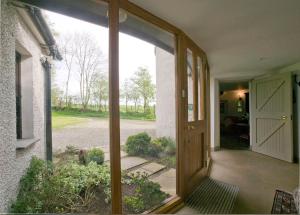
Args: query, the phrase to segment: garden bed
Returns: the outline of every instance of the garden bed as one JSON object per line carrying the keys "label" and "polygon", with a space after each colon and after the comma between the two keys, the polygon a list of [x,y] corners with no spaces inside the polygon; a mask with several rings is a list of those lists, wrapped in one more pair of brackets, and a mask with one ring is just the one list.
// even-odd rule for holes
{"label": "garden bed", "polygon": [[[111,214],[110,171],[109,167],[102,163],[104,159],[98,149],[92,153],[84,152],[88,157],[83,160],[81,156],[83,152],[70,147],[66,151],[60,154],[55,155],[53,163],[49,163],[34,157],[31,162],[30,166],[20,183],[20,190],[16,202],[12,203],[11,212],[16,213],[90,213]],[[138,175],[133,177],[123,172],[122,183],[123,213],[141,213],[152,208],[157,206],[170,196],[160,190],[160,185],[151,181],[145,176]],[[100,157],[101,162],[97,164],[98,158],[96,154]]]}

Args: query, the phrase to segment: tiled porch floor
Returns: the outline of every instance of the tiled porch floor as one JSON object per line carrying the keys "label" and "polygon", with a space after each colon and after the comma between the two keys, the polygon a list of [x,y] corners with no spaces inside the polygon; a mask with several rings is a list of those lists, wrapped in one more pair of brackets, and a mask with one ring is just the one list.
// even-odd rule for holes
{"label": "tiled porch floor", "polygon": [[[211,178],[231,184],[237,185],[239,187],[239,191],[233,212],[236,214],[243,214],[248,213],[263,214],[270,213],[271,211],[274,195],[276,189],[280,189],[292,192],[299,184],[299,168],[298,164],[294,164],[279,160],[247,150],[222,150],[212,153],[213,163],[211,174]],[[184,214],[188,214],[197,213],[197,212],[189,208],[185,207],[177,213]]]}

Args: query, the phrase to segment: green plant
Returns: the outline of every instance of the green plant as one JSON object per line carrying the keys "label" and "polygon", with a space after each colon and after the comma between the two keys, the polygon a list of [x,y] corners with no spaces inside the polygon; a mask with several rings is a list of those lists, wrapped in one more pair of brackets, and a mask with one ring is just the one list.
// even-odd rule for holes
{"label": "green plant", "polygon": [[152,144],[157,145],[162,148],[163,151],[168,155],[175,155],[176,153],[176,144],[174,140],[173,140],[169,137],[159,137],[161,138],[157,138],[152,141]]}
{"label": "green plant", "polygon": [[111,198],[110,183],[110,173],[109,168],[105,165],[97,165],[94,161],[85,166],[73,162],[69,162],[64,165],[55,167],[51,164],[37,158],[33,157],[25,175],[22,178],[20,182],[20,189],[16,201],[11,205],[11,213],[59,213],[80,212],[84,208],[89,208],[95,199],[95,189],[103,189],[104,195],[105,193],[106,202],[109,202]]}
{"label": "green plant", "polygon": [[17,199],[11,206],[11,212],[16,213],[20,212],[25,213],[25,212],[30,213],[37,213],[42,212],[43,208],[45,207],[45,203],[43,202],[42,198],[45,192],[44,187],[49,185],[45,182],[48,182],[53,173],[53,167],[51,164],[37,158],[38,157],[33,157],[27,170],[26,174],[21,178],[20,183],[20,187]]}
{"label": "green plant", "polygon": [[149,146],[151,141],[151,138],[147,133],[143,132],[135,135],[129,136],[126,142],[125,147],[125,151],[130,155],[147,155]]}
{"label": "green plant", "polygon": [[153,157],[160,157],[162,152],[163,152],[163,148],[159,145],[157,144],[153,144],[153,142],[152,140],[148,147],[147,151],[147,155]]}
{"label": "green plant", "polygon": [[138,197],[134,196],[125,196],[124,198],[124,202],[126,206],[128,211],[134,213],[138,213],[143,212],[143,211],[145,207],[143,200]]}
{"label": "green plant", "polygon": [[164,157],[157,161],[157,162],[162,164],[168,167],[169,168],[176,168],[176,159],[175,155],[171,156]]}
{"label": "green plant", "polygon": [[93,161],[100,165],[102,165],[104,162],[104,152],[100,149],[94,148],[87,152],[86,157],[86,162],[89,163]]}
{"label": "green plant", "polygon": [[157,183],[150,181],[146,175],[140,174],[136,174],[138,175],[133,176],[129,182],[130,184],[135,186],[136,188],[134,194],[130,196],[125,196],[124,198],[125,206],[129,213],[140,213],[146,211],[144,210],[148,210],[154,206],[156,206],[164,201],[168,196],[169,195],[165,193],[160,190],[160,185]]}

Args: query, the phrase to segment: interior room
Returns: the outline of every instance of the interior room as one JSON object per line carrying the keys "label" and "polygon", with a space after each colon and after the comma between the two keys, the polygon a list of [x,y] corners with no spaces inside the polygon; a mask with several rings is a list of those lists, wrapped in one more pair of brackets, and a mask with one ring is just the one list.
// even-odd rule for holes
{"label": "interior room", "polygon": [[220,82],[220,147],[230,149],[248,149],[250,144],[249,113],[249,89],[248,82]]}

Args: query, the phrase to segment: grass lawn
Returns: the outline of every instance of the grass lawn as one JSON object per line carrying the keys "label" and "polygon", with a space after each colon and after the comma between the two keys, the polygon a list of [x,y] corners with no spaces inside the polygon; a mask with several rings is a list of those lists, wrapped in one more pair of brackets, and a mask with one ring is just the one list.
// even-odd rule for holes
{"label": "grass lawn", "polygon": [[55,112],[53,112],[52,115],[52,128],[54,129],[58,129],[63,128],[70,125],[73,125],[87,121],[87,119],[86,118],[74,117],[67,115],[65,115],[65,116]]}
{"label": "grass lawn", "polygon": [[[63,128],[67,126],[76,124],[84,122],[86,122],[88,118],[108,118],[110,113],[106,112],[101,112],[93,110],[82,111],[79,109],[75,108],[71,108],[71,109],[60,110],[54,109],[52,111],[52,123],[53,129],[58,129]],[[150,113],[136,112],[127,112],[121,109],[120,114],[120,118],[122,119],[137,120],[149,121],[153,121],[155,120],[155,116],[154,115]]]}
{"label": "grass lawn", "polygon": [[[84,118],[88,118],[92,117],[101,118],[108,118],[109,116],[109,112],[101,112],[93,110],[81,111],[80,109],[74,108],[70,108],[72,109],[68,109],[60,110],[54,109],[53,108],[52,113],[54,117],[65,117]],[[151,121],[155,121],[155,117],[153,113],[135,112],[127,112],[121,109],[120,112],[120,118],[123,119],[136,120]]]}

